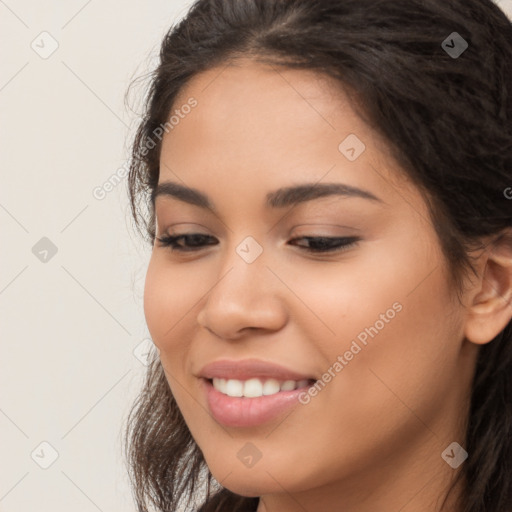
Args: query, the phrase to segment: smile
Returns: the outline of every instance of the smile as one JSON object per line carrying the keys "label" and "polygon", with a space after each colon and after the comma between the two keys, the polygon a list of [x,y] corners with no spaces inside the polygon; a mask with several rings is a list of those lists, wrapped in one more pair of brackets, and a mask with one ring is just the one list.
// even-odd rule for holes
{"label": "smile", "polygon": [[213,387],[222,394],[232,397],[242,397],[251,398],[274,395],[280,392],[287,391],[309,387],[314,381],[306,379],[298,381],[291,380],[279,381],[275,379],[268,379],[252,378],[244,381],[235,379],[213,378],[212,381]]}

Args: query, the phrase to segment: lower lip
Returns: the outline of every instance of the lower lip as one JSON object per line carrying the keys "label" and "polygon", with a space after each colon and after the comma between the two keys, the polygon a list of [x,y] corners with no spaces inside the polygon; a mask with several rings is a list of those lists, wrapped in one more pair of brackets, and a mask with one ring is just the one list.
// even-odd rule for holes
{"label": "lower lip", "polygon": [[277,418],[290,408],[299,403],[298,399],[301,393],[307,392],[307,388],[301,388],[290,391],[281,391],[276,394],[252,398],[242,397],[231,397],[224,394],[214,388],[212,382],[206,379],[201,379],[206,392],[206,397],[210,411],[215,419],[224,426],[233,427],[250,427],[263,424]]}

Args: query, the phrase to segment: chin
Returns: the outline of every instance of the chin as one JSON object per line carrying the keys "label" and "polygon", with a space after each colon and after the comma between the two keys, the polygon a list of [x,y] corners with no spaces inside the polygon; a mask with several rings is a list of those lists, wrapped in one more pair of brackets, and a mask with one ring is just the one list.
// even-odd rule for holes
{"label": "chin", "polygon": [[[231,473],[228,477],[224,476],[224,481],[220,481],[221,485],[233,493],[248,498],[258,497],[262,495],[267,494],[282,492],[282,488],[277,485],[275,480],[272,480],[268,474],[265,482],[260,482],[257,478],[255,481],[249,472],[244,476]],[[221,478],[223,476],[217,475]],[[213,476],[217,479],[217,476]]]}
{"label": "chin", "polygon": [[291,468],[283,468],[282,465],[266,464],[261,460],[253,467],[245,467],[243,463],[227,464],[224,459],[217,464],[208,465],[209,469],[216,480],[224,487],[236,494],[246,497],[258,497],[267,494],[281,493],[284,488],[291,492],[303,489],[306,485],[302,478],[307,478],[306,475],[299,475]]}

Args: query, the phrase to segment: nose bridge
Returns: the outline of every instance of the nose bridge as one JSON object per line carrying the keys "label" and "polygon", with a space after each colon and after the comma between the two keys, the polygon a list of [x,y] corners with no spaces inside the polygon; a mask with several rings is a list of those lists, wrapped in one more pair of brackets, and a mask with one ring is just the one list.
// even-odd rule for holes
{"label": "nose bridge", "polygon": [[199,314],[197,321],[222,337],[235,337],[240,329],[249,328],[278,329],[286,320],[286,313],[276,278],[266,267],[268,260],[268,256],[262,244],[251,236],[247,236],[240,242],[230,246],[222,256],[222,263],[219,268],[218,279],[211,289]]}
{"label": "nose bridge", "polygon": [[[233,241],[226,247],[226,251],[221,255],[222,261],[219,277],[225,276],[221,281],[227,281],[223,284],[230,288],[234,288],[233,292],[237,294],[241,294],[252,301],[251,294],[272,293],[269,287],[268,276],[265,274],[270,274],[266,266],[268,263],[269,253],[260,237],[259,242],[254,236],[249,235],[242,237],[232,236]],[[262,286],[265,282],[267,286]]]}

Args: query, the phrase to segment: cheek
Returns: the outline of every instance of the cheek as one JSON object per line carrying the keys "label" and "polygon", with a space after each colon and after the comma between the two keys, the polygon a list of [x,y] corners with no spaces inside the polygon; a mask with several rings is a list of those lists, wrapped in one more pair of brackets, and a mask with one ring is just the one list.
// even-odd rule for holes
{"label": "cheek", "polygon": [[[419,265],[415,268],[413,262],[403,262],[404,273],[399,271],[400,262],[396,262],[397,268],[380,268],[371,286],[356,288],[357,279],[351,278],[349,289],[354,293],[352,298],[344,291],[336,308],[333,300],[326,313],[328,323],[339,326],[338,344],[329,346],[331,365],[341,354],[347,362],[333,381],[332,396],[344,397],[344,404],[351,409],[351,417],[369,421],[365,427],[354,420],[355,436],[358,429],[368,429],[368,425],[375,424],[411,427],[411,420],[421,426],[409,408],[427,424],[448,396],[454,377],[460,343],[461,318],[454,308],[446,281],[439,268],[426,279],[429,270],[428,265]],[[346,411],[337,418],[342,425],[346,419]],[[338,323],[333,322],[337,315]]]}
{"label": "cheek", "polygon": [[[426,418],[434,415],[436,408],[450,388],[456,364],[462,329],[462,318],[454,306],[441,254],[428,253],[428,247],[422,244],[411,245],[407,251],[395,252],[395,258],[379,258],[369,261],[356,260],[340,269],[339,274],[330,268],[330,272],[308,273],[308,280],[294,280],[294,290],[316,315],[308,314],[300,320],[302,328],[315,343],[325,365],[321,370],[336,375],[320,394],[334,401],[343,396],[344,407],[352,408],[352,418],[376,419],[392,411],[405,421],[402,412],[409,412],[404,403],[420,409]],[[344,362],[333,367],[339,356],[343,356]],[[346,417],[340,416],[340,424],[346,424]],[[393,252],[387,247],[383,254]],[[393,422],[392,414],[386,421]]]}
{"label": "cheek", "polygon": [[191,281],[190,272],[178,271],[159,254],[154,254],[151,258],[146,275],[144,291],[144,311],[146,323],[154,343],[160,352],[160,358],[170,388],[181,410],[186,412],[189,408],[187,392],[183,396],[183,389],[189,387],[186,362],[191,340],[195,334],[190,328],[193,315],[197,314],[195,309],[191,309],[198,299],[198,284]]}
{"label": "cheek", "polygon": [[186,325],[190,325],[191,320],[195,321],[193,315],[197,315],[197,311],[193,307],[208,290],[208,282],[197,273],[192,270],[183,270],[165,260],[165,256],[154,253],[150,260],[146,275],[144,291],[144,312],[148,328],[156,345],[161,349],[170,349],[172,344],[181,339],[180,332]]}
{"label": "cheek", "polygon": [[174,293],[170,293],[171,285],[162,275],[162,268],[152,255],[146,274],[144,290],[144,313],[147,325],[155,344],[161,349],[165,334],[172,324],[172,320],[170,317],[175,310],[176,302],[173,297]]}

